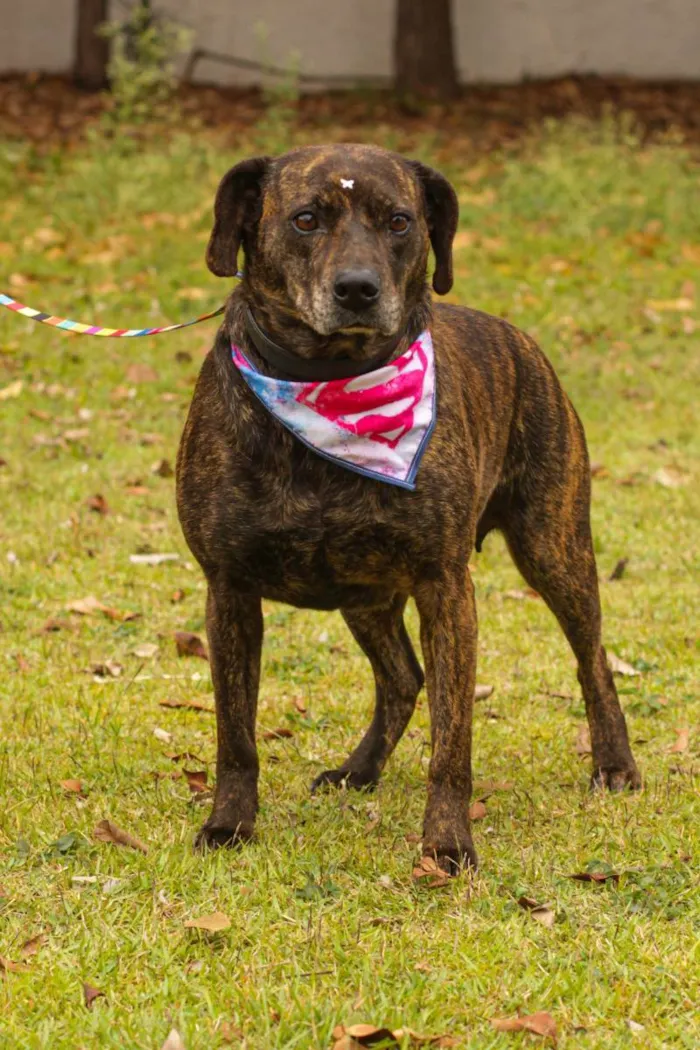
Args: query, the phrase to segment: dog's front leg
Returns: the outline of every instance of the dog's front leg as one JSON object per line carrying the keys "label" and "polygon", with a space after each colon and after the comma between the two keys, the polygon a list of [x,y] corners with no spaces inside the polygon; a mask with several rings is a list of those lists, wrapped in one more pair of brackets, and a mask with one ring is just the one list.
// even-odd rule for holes
{"label": "dog's front leg", "polygon": [[432,753],[428,776],[428,796],[423,829],[423,854],[434,857],[443,869],[455,874],[464,863],[476,868],[477,859],[472,840],[469,817],[469,802],[472,785],[471,759],[473,698],[475,689],[477,626],[473,586],[465,564],[463,570],[420,585],[415,594],[421,625],[421,642],[424,656],[431,723]]}
{"label": "dog's front leg", "polygon": [[199,849],[235,844],[252,838],[258,805],[258,777],[259,765],[255,739],[255,726],[263,629],[261,599],[235,593],[225,582],[210,581],[207,602],[207,630],[210,646],[212,675],[215,692],[217,727],[217,758],[215,797],[211,815],[198,834],[196,844]]}

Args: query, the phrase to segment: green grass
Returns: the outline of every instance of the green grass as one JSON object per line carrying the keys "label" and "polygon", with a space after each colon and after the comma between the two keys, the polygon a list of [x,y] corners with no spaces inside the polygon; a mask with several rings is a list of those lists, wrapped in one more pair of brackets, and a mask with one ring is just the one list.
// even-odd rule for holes
{"label": "green grass", "polygon": [[[425,794],[429,722],[424,697],[376,795],[308,796],[312,776],[345,755],[369,720],[371,675],[339,616],[268,605],[259,726],[292,728],[289,740],[263,741],[259,840],[241,852],[195,857],[191,845],[208,803],[193,802],[184,779],[154,778],[178,768],[164,753],[194,751],[187,768],[214,770],[213,715],[159,707],[159,699],[211,698],[208,665],[177,657],[171,634],[179,628],[203,633],[203,583],[177,528],[172,481],[150,472],[156,460],[173,459],[195,375],[213,335],[213,324],[171,336],[120,343],[65,336],[0,310],[0,391],[21,379],[21,393],[0,405],[0,798],[0,955],[19,962],[24,941],[43,931],[46,941],[21,972],[0,974],[0,1047],[37,1050],[158,1049],[174,1024],[189,1050],[224,1047],[227,1022],[242,1032],[232,1043],[257,1050],[329,1047],[334,1024],[360,1021],[458,1037],[466,1049],[528,1045],[534,1037],[494,1032],[488,1019],[546,1009],[558,1020],[561,1047],[697,1047],[698,914],[697,701],[692,680],[697,638],[698,390],[700,221],[698,167],[678,143],[642,148],[626,130],[609,124],[549,128],[509,155],[454,160],[446,143],[404,145],[445,168],[457,183],[463,204],[453,300],[505,315],[540,339],[585,421],[592,458],[606,468],[594,481],[593,529],[603,582],[621,557],[630,559],[622,580],[602,583],[606,646],[643,673],[618,680],[646,790],[634,797],[592,797],[587,793],[588,763],[573,748],[584,715],[571,654],[541,601],[506,597],[522,585],[498,536],[474,560],[480,622],[479,678],[495,692],[477,707],[474,750],[477,781],[511,784],[492,791],[474,834],[482,865],[479,875],[430,892],[410,880]],[[0,149],[0,288],[39,309],[125,328],[187,318],[219,304],[226,287],[204,268],[203,252],[216,180],[237,157],[200,138],[128,147],[96,143],[72,154],[38,159],[16,143]],[[93,828],[107,817],[148,844],[148,855],[93,840]],[[66,604],[89,595],[140,618],[127,621],[68,613]],[[597,860],[621,873],[619,884],[589,885],[566,878]],[[558,921],[548,930],[517,906],[522,893],[553,905]],[[215,910],[230,916],[230,928],[215,935],[184,928],[184,921]],[[128,555],[144,550],[179,553],[180,560],[153,567],[131,564]],[[98,682],[85,669],[110,658],[124,666],[121,678]],[[692,727],[687,752],[668,753],[681,726]],[[106,993],[88,1012],[83,1003],[83,981]],[[131,364],[150,365],[155,377],[137,383],[126,374]],[[82,779],[86,798],[65,795],[59,781]],[[100,492],[111,510],[103,517],[85,505]],[[66,623],[58,632],[40,632],[49,617]],[[158,647],[150,659],[133,654],[145,642]],[[156,727],[173,734],[169,745],[153,735]],[[295,711],[294,698],[307,702],[308,718]]]}

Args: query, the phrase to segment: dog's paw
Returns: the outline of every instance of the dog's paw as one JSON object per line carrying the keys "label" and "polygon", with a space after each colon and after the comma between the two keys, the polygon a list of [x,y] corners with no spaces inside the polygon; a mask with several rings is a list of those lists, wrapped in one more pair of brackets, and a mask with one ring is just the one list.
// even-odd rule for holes
{"label": "dog's paw", "polygon": [[201,852],[223,848],[233,848],[248,842],[253,836],[253,824],[248,822],[240,822],[236,825],[209,820],[200,829],[195,839],[194,847],[196,851]]}
{"label": "dog's paw", "polygon": [[449,846],[443,844],[423,842],[423,855],[434,859],[441,870],[451,876],[457,876],[464,871],[470,871],[475,872],[478,868],[478,856],[471,840]]}
{"label": "dog's paw", "polygon": [[311,794],[321,789],[329,787],[344,787],[361,790],[362,789],[371,791],[378,785],[379,775],[373,772],[337,769],[324,771],[315,778],[311,785]]}
{"label": "dog's paw", "polygon": [[624,768],[607,769],[599,768],[594,769],[590,783],[591,790],[601,790],[606,789],[614,793],[618,793],[628,788],[632,790],[640,790],[642,786],[641,776],[636,765],[632,764]]}

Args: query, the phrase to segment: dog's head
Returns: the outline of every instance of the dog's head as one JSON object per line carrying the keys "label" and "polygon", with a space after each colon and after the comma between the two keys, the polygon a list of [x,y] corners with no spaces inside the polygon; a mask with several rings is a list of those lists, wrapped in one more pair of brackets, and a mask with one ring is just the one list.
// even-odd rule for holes
{"label": "dog's head", "polygon": [[377,147],[343,144],[325,147],[303,147],[277,158],[260,157],[240,162],[224,176],[216,196],[214,225],[207,251],[207,265],[218,276],[235,275],[240,246],[245,250],[246,289],[277,331],[302,326],[315,336],[307,345],[373,344],[402,333],[413,313],[426,299],[426,271],[430,244],[436,257],[432,288],[444,295],[452,287],[452,243],[457,224],[458,206],[455,191],[441,174],[423,165]]}

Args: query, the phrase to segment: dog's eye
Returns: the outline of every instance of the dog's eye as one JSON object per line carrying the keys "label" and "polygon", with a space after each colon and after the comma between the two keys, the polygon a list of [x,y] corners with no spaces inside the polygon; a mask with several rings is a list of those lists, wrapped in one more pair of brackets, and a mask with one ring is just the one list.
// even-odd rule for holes
{"label": "dog's eye", "polygon": [[312,232],[318,228],[318,222],[316,217],[312,212],[306,211],[295,216],[293,220],[293,224],[298,231],[306,233]]}
{"label": "dog's eye", "polygon": [[410,220],[408,216],[401,213],[397,213],[392,216],[390,223],[390,228],[392,232],[399,234],[406,233],[410,225]]}

